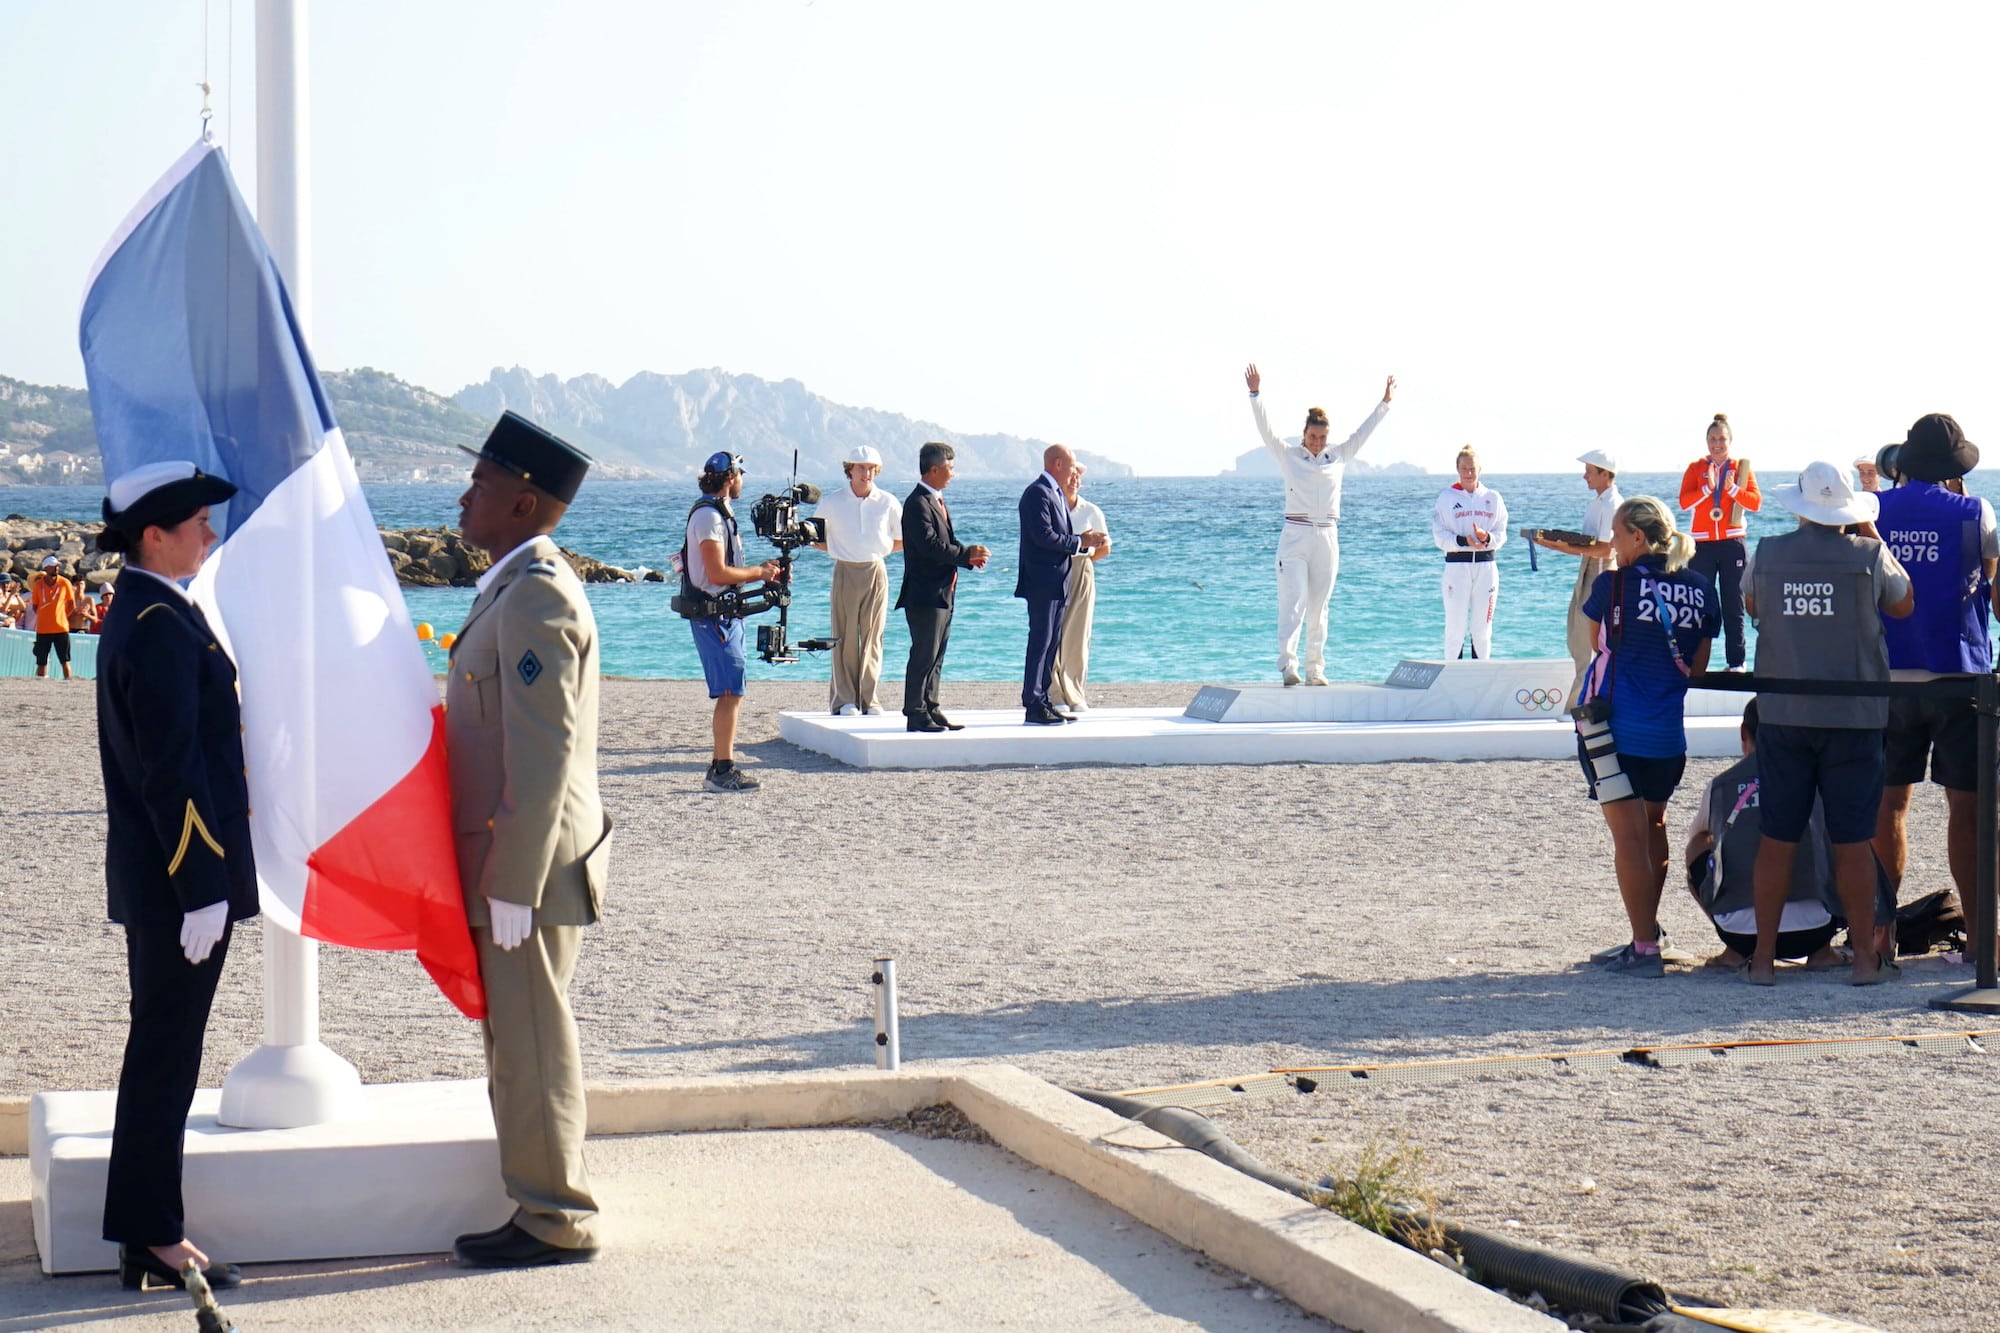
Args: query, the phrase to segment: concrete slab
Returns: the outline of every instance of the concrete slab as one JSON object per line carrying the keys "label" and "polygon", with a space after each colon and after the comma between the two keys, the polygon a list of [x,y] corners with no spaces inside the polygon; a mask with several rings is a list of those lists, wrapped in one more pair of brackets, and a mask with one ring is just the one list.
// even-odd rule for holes
{"label": "concrete slab", "polygon": [[[197,1092],[184,1147],[184,1193],[191,1239],[208,1251],[245,1262],[387,1255],[448,1249],[455,1235],[499,1225],[513,1210],[501,1187],[494,1127],[483,1080],[366,1086],[353,1120],[294,1129],[253,1131],[221,1127],[216,1121],[219,1090]],[[116,1247],[102,1239],[103,1202],[116,1094],[112,1092],[41,1093],[30,1099],[28,1156],[36,1247],[47,1273],[105,1272],[116,1265]]]}
{"label": "concrete slab", "polygon": [[[1569,719],[1387,722],[1212,722],[1172,708],[1092,709],[1073,725],[1025,726],[1020,710],[953,710],[952,717],[966,728],[952,733],[909,733],[901,716],[833,717],[817,712],[781,712],[780,735],[788,742],[859,768],[952,768],[1078,764],[1104,765],[1261,764],[1302,762],[1340,764],[1420,760],[1575,759],[1576,735]],[[1690,757],[1732,757],[1740,753],[1737,715],[1689,716],[1686,721]],[[1373,686],[1355,686],[1357,690],[1395,691]]]}
{"label": "concrete slab", "polygon": [[[593,1265],[520,1273],[462,1271],[438,1254],[360,1263],[259,1265],[222,1302],[243,1328],[577,1328],[746,1330],[905,1329],[1305,1330],[1334,1328],[1252,1281],[1185,1249],[1072,1184],[991,1145],[852,1128],[593,1139],[588,1149],[595,1183],[612,1229],[605,1254]],[[0,1163],[0,1328],[20,1330],[89,1324],[92,1328],[182,1330],[192,1327],[191,1307],[178,1293],[124,1294],[108,1276],[43,1278],[35,1272],[25,1220],[25,1171],[17,1159]]]}
{"label": "concrete slab", "polygon": [[[1575,670],[1568,660],[1511,659],[1494,661],[1403,661],[1382,684],[1338,683],[1321,687],[1287,687],[1273,683],[1203,686],[1185,711],[1189,718],[1232,724],[1268,722],[1407,722],[1543,720],[1566,717]],[[1749,695],[1696,689],[1685,697],[1686,716],[1739,717]]]}

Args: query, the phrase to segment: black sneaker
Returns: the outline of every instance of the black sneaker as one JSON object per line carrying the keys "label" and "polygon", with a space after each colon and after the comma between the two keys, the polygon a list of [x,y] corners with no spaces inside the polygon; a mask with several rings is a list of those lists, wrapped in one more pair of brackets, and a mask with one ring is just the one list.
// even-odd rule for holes
{"label": "black sneaker", "polygon": [[725,793],[753,791],[760,787],[759,781],[745,773],[731,762],[724,765],[712,764],[704,779],[705,789],[712,792]]}

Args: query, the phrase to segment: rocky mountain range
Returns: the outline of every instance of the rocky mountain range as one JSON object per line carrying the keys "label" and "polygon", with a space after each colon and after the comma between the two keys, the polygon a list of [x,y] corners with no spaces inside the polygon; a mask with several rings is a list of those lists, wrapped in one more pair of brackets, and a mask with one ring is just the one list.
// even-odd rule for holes
{"label": "rocky mountain range", "polygon": [[[795,380],[774,381],[710,368],[671,376],[644,371],[621,384],[591,374],[565,380],[516,368],[494,370],[487,380],[447,397],[374,368],[322,372],[322,380],[363,480],[430,480],[463,476],[461,445],[477,448],[500,411],[511,408],[570,440],[599,459],[598,476],[679,478],[695,474],[706,456],[720,449],[743,455],[754,475],[773,480],[789,474],[796,448],[801,476],[821,482],[839,475],[839,462],[856,444],[874,445],[892,478],[913,476],[918,446],[930,439],[953,444],[963,477],[1026,477],[1038,470],[1045,442],[1000,434],[968,434],[882,410],[841,405],[817,395]],[[33,385],[0,376],[0,484],[102,484],[102,470],[85,390]],[[1131,467],[1081,450],[1078,456],[1101,475],[1131,476]]]}

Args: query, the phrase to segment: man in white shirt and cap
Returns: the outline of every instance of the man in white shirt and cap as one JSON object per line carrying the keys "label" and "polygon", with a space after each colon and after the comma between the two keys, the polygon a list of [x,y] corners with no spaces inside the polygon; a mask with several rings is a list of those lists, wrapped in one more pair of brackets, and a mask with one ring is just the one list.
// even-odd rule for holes
{"label": "man in white shirt and cap", "polygon": [[866,445],[853,448],[842,463],[847,485],[825,491],[814,514],[825,521],[826,541],[814,544],[835,560],[831,592],[831,635],[834,639],[829,694],[830,711],[838,716],[881,714],[877,693],[882,666],[888,599],[888,581],[884,558],[901,549],[902,506],[895,497],[874,485],[883,464],[878,450]]}
{"label": "man in white shirt and cap", "polygon": [[1587,544],[1574,543],[1539,534],[1534,538],[1536,544],[1559,553],[1580,557],[1580,565],[1567,616],[1567,647],[1577,670],[1568,698],[1573,701],[1579,696],[1583,678],[1596,649],[1595,623],[1583,614],[1582,608],[1598,575],[1611,568],[1614,562],[1611,544],[1614,517],[1623,500],[1616,485],[1617,458],[1605,449],[1592,449],[1579,456],[1586,485],[1592,494],[1578,533],[1590,539]]}

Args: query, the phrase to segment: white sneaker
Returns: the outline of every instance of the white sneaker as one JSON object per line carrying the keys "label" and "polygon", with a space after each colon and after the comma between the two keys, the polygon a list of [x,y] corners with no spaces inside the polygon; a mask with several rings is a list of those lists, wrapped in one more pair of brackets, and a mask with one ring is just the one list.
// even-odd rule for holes
{"label": "white sneaker", "polygon": [[862,711],[863,715],[868,716],[878,716],[882,715],[883,711],[881,707],[876,705],[871,705],[866,707]]}
{"label": "white sneaker", "polygon": [[1323,671],[1317,668],[1307,667],[1304,676],[1304,684],[1308,686],[1327,686],[1329,682]]}
{"label": "white sneaker", "polygon": [[1282,683],[1288,687],[1301,685],[1301,679],[1295,670],[1287,668],[1282,672]]}
{"label": "white sneaker", "polygon": [[1081,714],[1087,712],[1089,708],[1088,704],[1083,701],[1078,701],[1067,706],[1067,711],[1072,714]]}
{"label": "white sneaker", "polygon": [[845,704],[838,709],[836,715],[844,717],[860,715],[860,711],[855,704]]}

